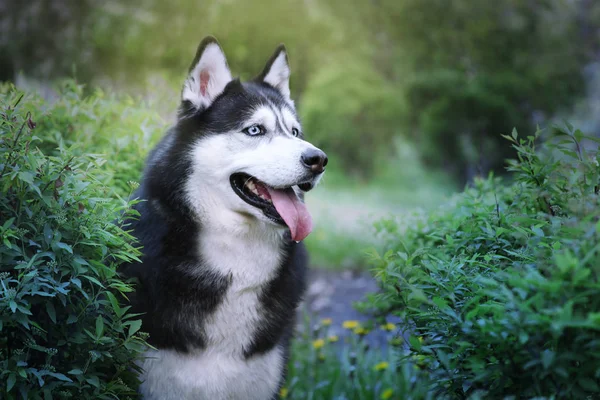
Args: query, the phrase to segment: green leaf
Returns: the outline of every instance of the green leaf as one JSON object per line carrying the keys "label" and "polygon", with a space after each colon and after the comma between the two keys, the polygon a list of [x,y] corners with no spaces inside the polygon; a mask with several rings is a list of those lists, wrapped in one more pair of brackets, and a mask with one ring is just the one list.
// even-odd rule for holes
{"label": "green leaf", "polygon": [[114,295],[110,292],[107,292],[106,294],[112,306],[113,310],[118,317],[121,317],[122,315],[121,307],[120,306],[118,301]]}
{"label": "green leaf", "polygon": [[9,306],[12,312],[15,313],[17,309],[17,303],[13,300],[12,299],[9,303]]}
{"label": "green leaf", "polygon": [[420,351],[422,347],[421,343],[418,338],[414,336],[410,336],[409,339],[409,343],[413,349],[417,350],[415,351]]}
{"label": "green leaf", "polygon": [[597,382],[589,378],[585,377],[582,377],[578,379],[578,383],[583,389],[587,391],[596,393],[600,391],[600,387],[598,386]]}
{"label": "green leaf", "polygon": [[57,242],[55,246],[61,249],[65,250],[71,254],[73,254],[73,250],[71,246],[65,243],[61,242]]}
{"label": "green leaf", "polygon": [[529,339],[529,335],[525,332],[521,332],[520,334],[519,332],[519,343],[522,344],[523,344],[527,343]]}
{"label": "green leaf", "polygon": [[49,372],[48,375],[52,376],[62,381],[69,382],[73,382],[72,379],[61,373],[59,373]]}
{"label": "green leaf", "polygon": [[20,180],[30,184],[33,184],[33,180],[34,176],[31,172],[25,171],[23,171],[18,174]]}
{"label": "green leaf", "polygon": [[565,125],[569,132],[572,132],[574,129],[573,125],[567,121],[564,121]]}
{"label": "green leaf", "polygon": [[73,369],[69,371],[68,374],[75,375],[79,375],[83,374],[83,371],[80,369]]}
{"label": "green leaf", "polygon": [[13,216],[12,218],[10,218],[3,224],[2,229],[4,231],[5,231],[11,226],[15,219]]}
{"label": "green leaf", "polygon": [[141,320],[133,320],[135,321],[130,321],[128,322],[129,326],[128,334],[130,337],[132,336],[141,328],[142,322]]}
{"label": "green leaf", "polygon": [[103,319],[101,315],[99,315],[96,319],[96,323],[95,325],[96,331],[96,335],[99,339],[103,334],[104,330],[104,323]]}
{"label": "green leaf", "polygon": [[555,353],[553,351],[549,350],[544,350],[541,355],[541,359],[544,369],[548,369],[553,362],[555,357]]}
{"label": "green leaf", "polygon": [[92,385],[98,388],[100,387],[100,382],[98,377],[97,376],[93,376],[91,377],[86,379],[86,383],[87,382]]}
{"label": "green leaf", "polygon": [[44,239],[47,245],[48,244],[49,245],[52,241],[54,235],[52,229],[51,229],[49,224],[45,224],[43,232],[44,234]]}
{"label": "green leaf", "polygon": [[104,286],[100,281],[95,278],[91,276],[86,275],[82,275],[82,277],[88,279],[88,280],[96,285],[101,287],[104,288]]}
{"label": "green leaf", "polygon": [[440,297],[434,297],[433,300],[432,300],[435,305],[442,310],[449,308],[449,306],[447,302],[443,299]]}
{"label": "green leaf", "polygon": [[14,373],[10,373],[7,380],[7,392],[10,392],[16,382],[16,376]]}

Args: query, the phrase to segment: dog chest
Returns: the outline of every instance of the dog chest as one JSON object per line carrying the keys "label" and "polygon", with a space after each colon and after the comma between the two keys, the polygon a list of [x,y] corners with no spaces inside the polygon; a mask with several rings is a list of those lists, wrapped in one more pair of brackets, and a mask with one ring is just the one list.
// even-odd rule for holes
{"label": "dog chest", "polygon": [[206,231],[199,236],[199,250],[202,258],[213,272],[229,277],[231,283],[215,311],[208,316],[204,325],[204,332],[208,348],[213,348],[227,354],[242,354],[251,344],[255,333],[264,323],[265,315],[260,297],[265,287],[275,276],[282,263],[281,237],[276,231],[260,229],[256,231],[249,231],[236,237],[227,232],[223,235],[212,231]]}
{"label": "dog chest", "polygon": [[284,362],[282,349],[277,347],[268,352],[248,359],[224,354],[220,352],[209,349],[193,354],[184,354],[171,350],[151,350],[146,353],[146,357],[141,364],[144,372],[141,378],[143,382],[140,390],[144,400],[263,400],[272,398],[277,391],[281,377]]}

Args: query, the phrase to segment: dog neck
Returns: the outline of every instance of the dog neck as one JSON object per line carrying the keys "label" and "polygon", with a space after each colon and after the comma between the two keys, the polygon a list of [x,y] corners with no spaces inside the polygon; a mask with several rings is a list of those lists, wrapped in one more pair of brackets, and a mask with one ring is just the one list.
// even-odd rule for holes
{"label": "dog neck", "polygon": [[288,239],[285,228],[276,226],[267,222],[257,220],[255,217],[228,210],[224,210],[203,221],[198,240],[198,250],[201,256],[210,267],[222,274],[232,277],[233,286],[245,289],[262,285],[273,278],[283,259]]}

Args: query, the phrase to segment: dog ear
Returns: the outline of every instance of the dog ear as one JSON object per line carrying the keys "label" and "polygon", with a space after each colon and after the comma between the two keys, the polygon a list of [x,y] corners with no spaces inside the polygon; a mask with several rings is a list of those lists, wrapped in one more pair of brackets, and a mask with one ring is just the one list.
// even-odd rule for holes
{"label": "dog ear", "polygon": [[208,36],[203,39],[198,48],[196,56],[189,69],[189,75],[184,84],[182,95],[182,101],[189,101],[198,109],[204,109],[211,105],[215,98],[222,93],[228,83],[233,79],[227,63],[225,55],[219,44],[213,36]]}
{"label": "dog ear", "polygon": [[290,69],[286,50],[284,45],[280,44],[276,49],[274,53],[268,61],[263,71],[257,78],[277,89],[289,100],[290,98],[289,80],[290,76]]}

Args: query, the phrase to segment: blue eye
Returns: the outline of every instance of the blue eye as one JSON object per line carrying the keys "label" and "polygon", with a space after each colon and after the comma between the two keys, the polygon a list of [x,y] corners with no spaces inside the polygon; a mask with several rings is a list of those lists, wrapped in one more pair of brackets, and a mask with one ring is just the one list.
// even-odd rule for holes
{"label": "blue eye", "polygon": [[293,136],[298,137],[299,135],[300,134],[298,129],[296,128],[292,128],[292,132]]}
{"label": "blue eye", "polygon": [[250,136],[254,136],[261,135],[266,133],[266,129],[261,125],[253,125],[251,126],[246,128],[241,131]]}

